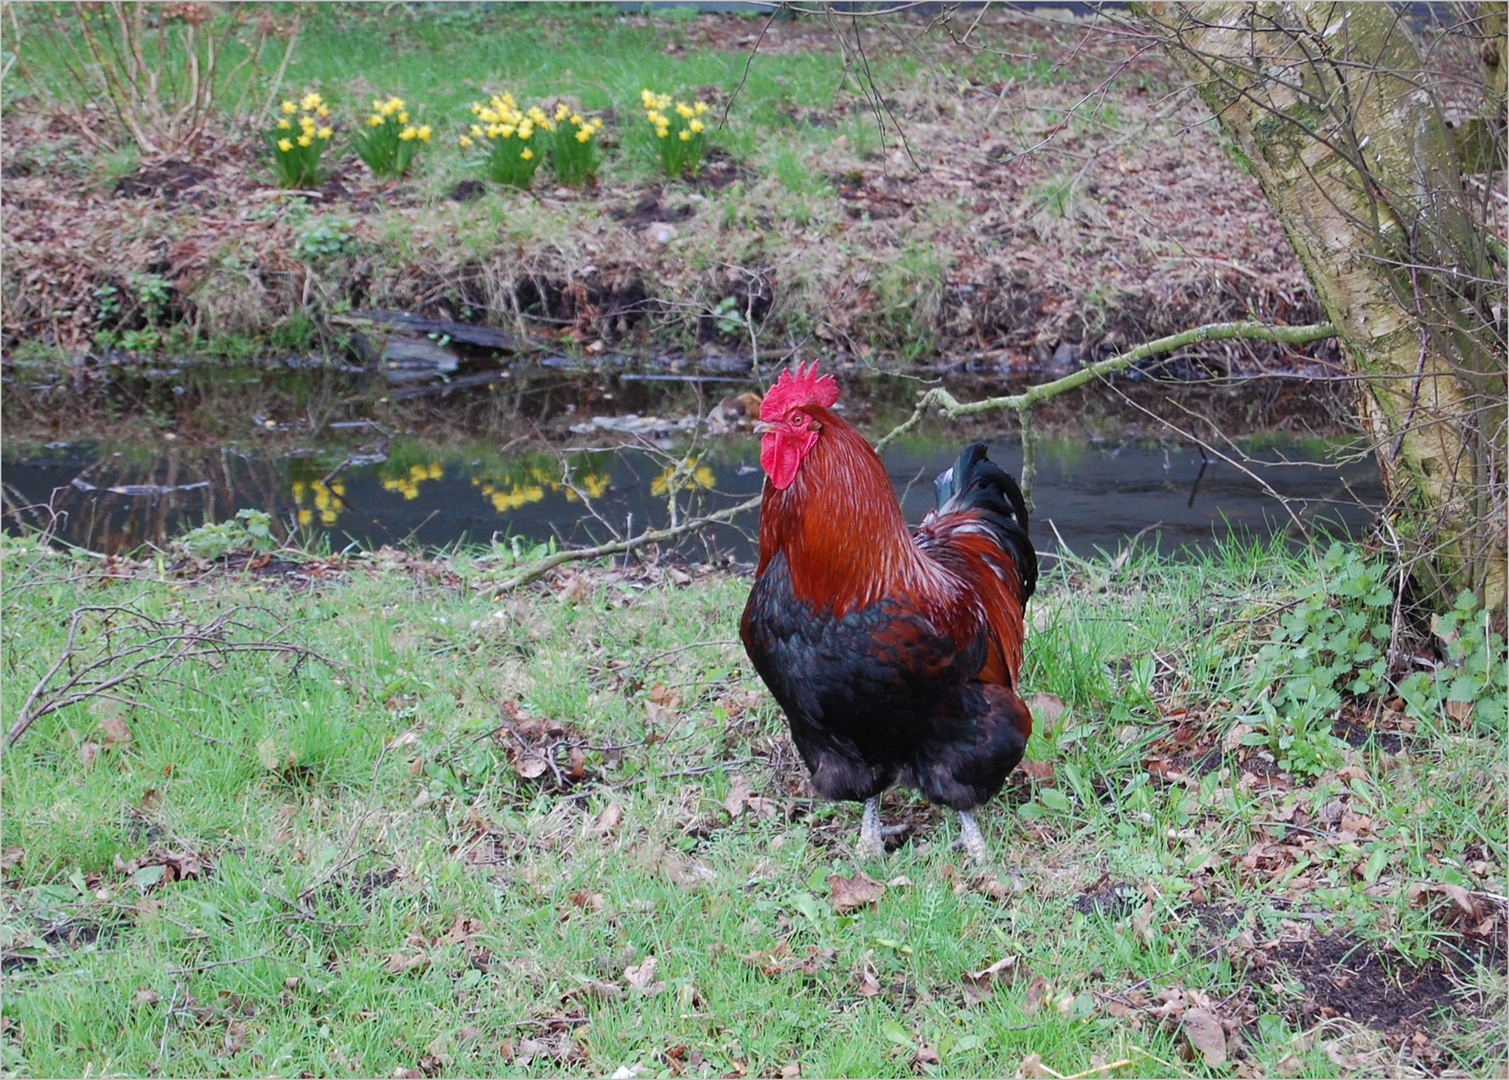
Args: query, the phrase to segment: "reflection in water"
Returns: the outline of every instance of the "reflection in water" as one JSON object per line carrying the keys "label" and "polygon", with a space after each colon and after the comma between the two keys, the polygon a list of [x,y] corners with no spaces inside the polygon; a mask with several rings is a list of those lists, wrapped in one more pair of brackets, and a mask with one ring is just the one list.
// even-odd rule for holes
{"label": "reflection in water", "polygon": [[[244,506],[264,510],[294,536],[327,533],[333,548],[410,542],[431,549],[507,536],[583,545],[665,524],[672,518],[733,505],[760,491],[757,441],[747,437],[707,444],[696,454],[641,450],[500,454],[488,447],[469,453],[395,441],[382,462],[357,465],[339,454],[284,456],[173,447],[160,455],[61,446],[37,458],[5,460],[5,527],[52,528],[62,540],[94,550],[115,552],[165,542],[197,524],[227,519]],[[1096,447],[1064,442],[1040,445],[1032,532],[1042,551],[1062,542],[1078,553],[1116,549],[1129,537],[1144,533],[1168,552],[1236,530],[1264,536],[1289,527],[1292,512],[1307,521],[1324,517],[1356,532],[1366,526],[1383,497],[1373,461],[1323,465],[1315,448],[1292,445],[1254,451],[1242,469],[1209,460],[1194,446]],[[892,447],[885,459],[909,521],[918,522],[931,506],[933,477],[952,462],[959,445],[953,441]],[[720,527],[686,544],[687,555],[752,559],[754,515],[737,528]],[[1017,446],[993,444],[991,457],[1016,474],[1022,465]],[[1286,510],[1263,485],[1290,500]]]}

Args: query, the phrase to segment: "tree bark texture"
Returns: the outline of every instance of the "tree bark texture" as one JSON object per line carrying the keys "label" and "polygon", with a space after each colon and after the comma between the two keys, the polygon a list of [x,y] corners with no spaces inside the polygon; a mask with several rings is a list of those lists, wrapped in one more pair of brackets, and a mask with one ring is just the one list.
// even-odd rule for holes
{"label": "tree bark texture", "polygon": [[1159,37],[1233,140],[1279,217],[1360,379],[1359,412],[1372,437],[1392,505],[1390,519],[1419,584],[1435,593],[1428,602],[1448,605],[1465,586],[1502,617],[1506,599],[1506,378],[1503,267],[1494,262],[1486,228],[1462,181],[1457,152],[1409,28],[1388,3],[1146,3],[1134,9],[1143,26]]}

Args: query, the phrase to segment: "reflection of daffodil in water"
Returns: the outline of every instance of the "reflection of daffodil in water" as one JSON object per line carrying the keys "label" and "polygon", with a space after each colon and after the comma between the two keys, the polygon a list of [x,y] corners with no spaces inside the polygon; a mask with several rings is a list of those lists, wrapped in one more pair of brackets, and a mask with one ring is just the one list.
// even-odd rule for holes
{"label": "reflection of daffodil in water", "polygon": [[585,494],[586,498],[595,499],[600,498],[610,485],[611,479],[607,474],[587,473],[574,479],[573,486],[566,487],[564,493],[567,501],[578,501],[580,497],[579,492]]}
{"label": "reflection of daffodil in water", "polygon": [[438,461],[433,461],[428,464],[416,464],[409,467],[407,471],[381,480],[384,490],[402,494],[405,500],[417,499],[420,484],[427,479],[440,479],[443,475],[443,470]]}
{"label": "reflection of daffodil in water", "polygon": [[541,500],[545,497],[544,487],[538,484],[524,483],[515,484],[506,490],[499,489],[491,482],[478,478],[473,481],[481,489],[482,493],[491,503],[497,512],[504,513]]}
{"label": "reflection of daffodil in water", "polygon": [[707,465],[696,465],[695,459],[687,458],[677,465],[667,468],[652,482],[651,491],[652,496],[663,496],[669,494],[673,480],[678,490],[690,487],[711,488],[716,480],[712,471]]}
{"label": "reflection of daffodil in water", "polygon": [[297,521],[302,528],[313,524],[317,517],[320,524],[327,528],[335,525],[343,505],[342,498],[345,493],[344,481],[337,479],[327,485],[318,480],[308,481],[294,480],[290,488],[297,508]]}

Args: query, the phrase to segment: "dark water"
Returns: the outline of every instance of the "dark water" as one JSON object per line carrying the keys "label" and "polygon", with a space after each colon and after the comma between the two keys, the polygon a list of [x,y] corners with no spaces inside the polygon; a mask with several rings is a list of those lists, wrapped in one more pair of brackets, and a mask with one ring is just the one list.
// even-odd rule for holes
{"label": "dark water", "polygon": [[[65,445],[4,460],[5,529],[48,528],[61,540],[96,551],[128,551],[146,543],[162,545],[194,525],[231,518],[243,506],[266,511],[291,535],[325,535],[331,547],[413,544],[429,549],[514,536],[582,545],[669,524],[672,494],[680,516],[735,505],[759,491],[762,483],[755,437],[738,433],[706,441],[694,452],[641,449],[502,455],[490,446],[439,451],[416,441],[391,443],[383,460],[347,461],[345,453],[291,455],[174,447],[159,454]],[[1116,550],[1136,534],[1170,552],[1236,531],[1262,537],[1294,527],[1277,494],[1306,522],[1325,520],[1356,533],[1368,526],[1383,495],[1372,460],[1344,465],[1325,464],[1315,443],[1280,445],[1248,452],[1240,467],[1207,457],[1195,446],[1105,446],[1059,439],[1039,446],[1032,532],[1041,550],[1052,551],[1060,541],[1077,554]],[[950,464],[964,438],[893,447],[884,457],[909,521],[916,523],[931,506],[931,479]],[[732,526],[716,526],[682,545],[688,557],[751,559],[754,515]],[[991,456],[1015,474],[1021,469],[1021,449],[1012,441],[991,444]]]}

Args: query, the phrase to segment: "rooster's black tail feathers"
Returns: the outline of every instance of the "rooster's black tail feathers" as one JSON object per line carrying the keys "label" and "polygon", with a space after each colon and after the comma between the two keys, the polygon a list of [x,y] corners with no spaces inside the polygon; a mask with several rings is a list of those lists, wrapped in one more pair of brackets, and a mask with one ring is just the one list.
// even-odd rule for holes
{"label": "rooster's black tail feathers", "polygon": [[1000,545],[1012,558],[1021,577],[1023,602],[1034,594],[1038,571],[1037,556],[1028,533],[1028,516],[1023,495],[1015,479],[988,459],[985,443],[974,443],[964,449],[953,466],[938,476],[935,482],[937,513],[942,515],[957,511],[967,511],[986,526]]}

